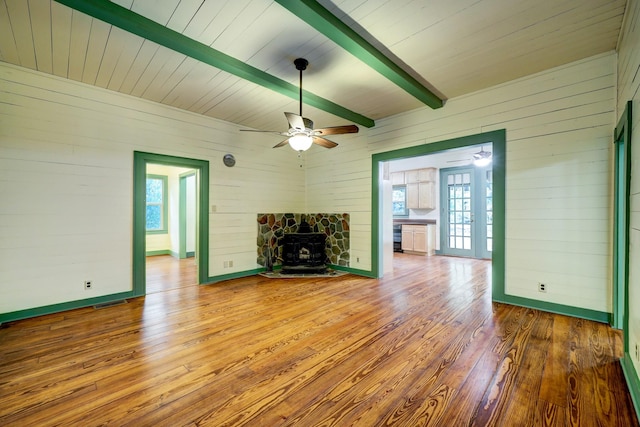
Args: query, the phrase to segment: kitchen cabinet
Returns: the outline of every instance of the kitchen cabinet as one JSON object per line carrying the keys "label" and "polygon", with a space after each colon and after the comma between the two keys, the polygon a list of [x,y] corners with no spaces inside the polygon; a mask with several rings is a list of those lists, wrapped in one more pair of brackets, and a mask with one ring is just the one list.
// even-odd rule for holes
{"label": "kitchen cabinet", "polygon": [[433,168],[422,168],[424,169],[409,170],[404,172],[404,177],[406,186],[407,204],[408,209],[436,209],[436,194],[435,183],[437,169]]}
{"label": "kitchen cabinet", "polygon": [[412,183],[406,184],[407,202],[407,209],[436,209],[435,202],[436,197],[435,192],[435,182],[419,182],[417,183]]}
{"label": "kitchen cabinet", "polygon": [[402,224],[402,251],[409,253],[413,253],[423,255],[433,255],[435,252],[435,226],[431,225],[418,225]]}
{"label": "kitchen cabinet", "polygon": [[394,172],[390,174],[390,177],[392,185],[401,185],[405,184],[405,173],[403,172]]}
{"label": "kitchen cabinet", "polygon": [[421,169],[409,170],[404,172],[405,178],[405,183],[430,182],[435,182],[437,169],[435,168],[423,168]]}

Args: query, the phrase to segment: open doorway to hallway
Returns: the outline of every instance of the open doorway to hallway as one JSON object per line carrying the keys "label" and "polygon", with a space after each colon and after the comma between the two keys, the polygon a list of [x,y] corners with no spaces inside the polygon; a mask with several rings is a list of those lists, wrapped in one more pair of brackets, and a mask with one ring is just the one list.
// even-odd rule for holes
{"label": "open doorway to hallway", "polygon": [[[178,180],[195,172],[196,202],[195,250],[193,259],[196,264],[197,284],[205,283],[209,280],[208,276],[209,230],[208,206],[209,200],[209,161],[135,151],[134,155],[133,228],[133,296],[142,296],[147,293],[146,268],[146,257],[154,250],[147,241],[148,233],[147,214],[149,209],[147,202],[147,166],[152,164],[184,169],[182,178],[179,173]],[[179,259],[184,253],[186,259],[186,239],[177,238],[178,244],[172,243],[169,252],[163,255],[172,255],[174,251]],[[167,214],[163,217],[158,211],[164,213],[164,206],[155,208],[155,227],[164,226],[164,221],[169,219],[169,203],[166,203]],[[165,193],[169,194],[168,183]],[[181,210],[182,203],[177,209]]]}
{"label": "open doorway to hallway", "polygon": [[150,293],[183,287],[197,284],[196,244],[197,234],[197,171],[187,167],[179,167],[161,164],[146,163],[146,208],[145,217],[146,241],[145,248],[146,292]]}

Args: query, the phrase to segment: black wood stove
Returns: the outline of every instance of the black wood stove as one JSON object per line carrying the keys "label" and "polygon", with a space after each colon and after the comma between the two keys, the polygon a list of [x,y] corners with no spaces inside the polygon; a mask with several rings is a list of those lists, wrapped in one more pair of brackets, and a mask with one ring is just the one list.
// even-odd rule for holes
{"label": "black wood stove", "polygon": [[310,225],[304,221],[298,226],[298,232],[294,233],[286,233],[283,237],[283,258],[281,274],[323,274],[327,271],[325,249],[327,236],[323,233],[318,233],[312,232]]}

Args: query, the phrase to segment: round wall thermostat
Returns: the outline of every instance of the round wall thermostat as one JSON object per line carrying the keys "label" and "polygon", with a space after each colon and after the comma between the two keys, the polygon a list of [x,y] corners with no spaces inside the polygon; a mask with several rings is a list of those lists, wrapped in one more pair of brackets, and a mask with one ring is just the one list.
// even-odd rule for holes
{"label": "round wall thermostat", "polygon": [[236,162],[234,156],[231,154],[225,154],[223,158],[223,163],[228,167],[232,167],[234,166]]}

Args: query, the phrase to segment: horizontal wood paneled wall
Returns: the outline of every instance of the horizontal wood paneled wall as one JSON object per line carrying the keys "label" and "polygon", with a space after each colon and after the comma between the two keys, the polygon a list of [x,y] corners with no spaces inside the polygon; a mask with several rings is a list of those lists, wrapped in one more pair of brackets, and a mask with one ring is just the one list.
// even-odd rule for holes
{"label": "horizontal wood paneled wall", "polygon": [[[359,256],[362,269],[370,269],[372,261],[369,254],[371,223],[371,154],[379,153],[504,128],[507,133],[507,226],[506,293],[510,295],[605,312],[611,311],[610,265],[611,253],[611,144],[615,119],[615,71],[616,55],[612,52],[540,73],[470,95],[449,100],[444,108],[438,110],[420,109],[379,121],[375,128],[364,131],[333,150],[316,154],[310,159],[307,180],[309,210],[322,208],[334,211],[349,211],[352,215],[352,260]],[[548,293],[538,293],[537,282],[547,283]]]}
{"label": "horizontal wood paneled wall", "polygon": [[630,362],[636,372],[628,372],[636,382],[630,384],[635,397],[636,409],[640,414],[640,360],[637,356],[635,350],[640,344],[640,196],[640,1],[634,0],[628,2],[618,55],[618,89],[617,116],[620,117],[624,112],[625,106],[628,101],[632,101],[631,171],[630,186],[631,198],[630,202],[629,289],[629,329],[624,331],[629,341],[629,355],[625,359],[626,363]]}
{"label": "horizontal wood paneled wall", "polygon": [[[0,63],[0,204],[0,313],[4,313],[128,291],[132,289],[132,187],[134,150],[210,161],[210,204],[216,207],[210,215],[209,275],[214,276],[255,269],[256,213],[267,211],[305,211],[304,169],[299,167],[297,153],[288,149],[273,150],[274,137],[239,132],[238,126],[158,104],[14,66]],[[235,154],[237,162],[234,168],[224,167],[221,157],[227,153]],[[93,291],[84,291],[83,280],[93,280]],[[234,260],[232,268],[223,268],[224,260]]]}
{"label": "horizontal wood paneled wall", "polygon": [[[615,116],[615,54],[606,54],[544,72],[481,92],[449,101],[441,111],[422,109],[379,121],[375,129],[362,129],[360,134],[341,137],[339,148],[327,151],[314,147],[299,161],[293,150],[271,150],[274,141],[269,136],[240,133],[235,125],[4,64],[0,65],[2,116],[0,190],[11,202],[0,207],[6,238],[1,242],[2,312],[88,297],[81,285],[84,279],[94,280],[96,296],[130,290],[131,164],[133,149],[211,161],[210,202],[217,212],[211,214],[209,275],[221,275],[255,268],[255,214],[260,211],[342,211],[351,213],[351,267],[368,271],[371,267],[371,154],[502,128],[507,128],[507,294],[601,311],[610,311],[609,250],[610,144]],[[32,294],[17,290],[45,276],[50,283]],[[233,169],[222,166],[221,157],[231,151],[239,161]],[[50,267],[46,273],[34,268],[23,278],[25,264]],[[546,294],[537,293],[537,281],[546,281],[550,289]],[[235,267],[223,269],[223,261],[232,259]]]}

